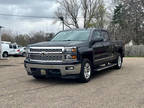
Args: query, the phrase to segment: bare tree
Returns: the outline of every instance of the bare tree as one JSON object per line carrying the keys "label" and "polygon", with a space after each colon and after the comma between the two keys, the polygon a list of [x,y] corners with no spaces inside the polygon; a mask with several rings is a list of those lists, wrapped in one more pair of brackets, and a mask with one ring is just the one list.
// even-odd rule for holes
{"label": "bare tree", "polygon": [[62,0],[64,1],[59,1],[57,2],[61,5],[60,6],[57,11],[56,13],[57,17],[64,17],[64,24],[69,28],[70,28],[74,27],[79,28],[78,21],[78,15],[80,7],[80,5],[78,1],[76,0]]}
{"label": "bare tree", "polygon": [[[79,20],[84,20],[83,22],[84,28],[95,27],[99,26],[97,27],[103,28],[104,26],[105,19],[104,19],[106,11],[105,7],[104,6],[103,0],[61,0],[63,1],[59,1],[57,2],[61,5],[60,6],[56,12],[57,17],[59,17],[63,16],[64,18],[64,24],[69,28],[73,28],[73,27],[77,28],[81,27],[79,25]],[[80,19],[79,17],[80,15]]]}
{"label": "bare tree", "polygon": [[96,27],[100,28],[98,27],[103,28],[104,26],[104,18],[106,10],[104,6],[103,0],[81,0],[83,13],[84,23],[84,28],[87,28],[92,26]]}
{"label": "bare tree", "polygon": [[4,30],[2,33],[2,41],[5,41],[14,42],[14,35],[11,31],[7,30]]}

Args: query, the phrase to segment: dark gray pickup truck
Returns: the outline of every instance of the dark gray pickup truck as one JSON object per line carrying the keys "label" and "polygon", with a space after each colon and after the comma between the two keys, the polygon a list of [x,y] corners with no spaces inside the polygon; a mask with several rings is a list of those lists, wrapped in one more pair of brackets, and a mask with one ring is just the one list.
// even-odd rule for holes
{"label": "dark gray pickup truck", "polygon": [[114,42],[110,40],[108,32],[106,30],[92,29],[75,29],[73,30],[68,30],[60,32],[50,41],[48,42],[43,42],[30,45],[27,48],[27,56],[24,62],[24,65],[28,74],[28,75],[32,75],[34,78],[39,79],[49,77],[53,77],[72,78],[76,78],[80,80],[82,82],[88,82],[90,79],[93,72],[100,71],[107,68],[114,67],[118,69],[120,69],[122,65],[124,54],[124,46],[122,42],[120,41],[116,41]]}

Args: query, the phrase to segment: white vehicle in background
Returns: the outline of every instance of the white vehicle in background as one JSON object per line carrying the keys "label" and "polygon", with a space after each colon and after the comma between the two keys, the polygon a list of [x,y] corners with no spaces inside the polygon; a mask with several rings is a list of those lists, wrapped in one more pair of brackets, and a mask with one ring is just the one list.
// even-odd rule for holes
{"label": "white vehicle in background", "polygon": [[25,57],[26,55],[26,47],[21,47],[19,48],[20,50],[20,56],[21,56]]}
{"label": "white vehicle in background", "polygon": [[2,41],[2,45],[1,43],[2,49],[2,55],[3,57],[7,57],[13,55],[11,56],[16,56],[20,55],[20,49],[19,48],[20,46],[15,43],[12,44],[11,42]]}

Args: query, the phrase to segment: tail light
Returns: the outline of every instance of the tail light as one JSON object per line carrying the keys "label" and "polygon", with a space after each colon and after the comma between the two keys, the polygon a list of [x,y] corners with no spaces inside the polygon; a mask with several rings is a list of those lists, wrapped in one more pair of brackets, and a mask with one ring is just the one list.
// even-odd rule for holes
{"label": "tail light", "polygon": [[20,52],[20,49],[18,49],[17,52]]}

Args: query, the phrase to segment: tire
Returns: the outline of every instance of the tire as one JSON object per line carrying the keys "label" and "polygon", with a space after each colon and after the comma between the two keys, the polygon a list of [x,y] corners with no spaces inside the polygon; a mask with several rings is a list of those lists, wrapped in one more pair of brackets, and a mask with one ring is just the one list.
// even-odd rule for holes
{"label": "tire", "polygon": [[88,60],[90,59],[84,59],[82,62],[81,70],[80,75],[79,81],[83,83],[86,83],[90,81],[92,73],[92,63]]}
{"label": "tire", "polygon": [[43,76],[33,75],[34,78],[38,80],[41,79],[45,79],[45,76]]}
{"label": "tire", "polygon": [[4,52],[3,55],[3,57],[8,57],[8,53],[6,52]]}
{"label": "tire", "polygon": [[23,55],[21,56],[26,57],[26,53],[25,52],[21,54]]}
{"label": "tire", "polygon": [[115,62],[116,64],[115,68],[117,69],[121,69],[123,60],[122,56],[119,54]]}

